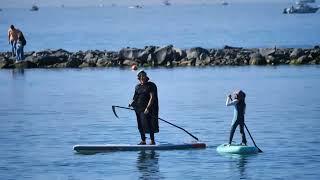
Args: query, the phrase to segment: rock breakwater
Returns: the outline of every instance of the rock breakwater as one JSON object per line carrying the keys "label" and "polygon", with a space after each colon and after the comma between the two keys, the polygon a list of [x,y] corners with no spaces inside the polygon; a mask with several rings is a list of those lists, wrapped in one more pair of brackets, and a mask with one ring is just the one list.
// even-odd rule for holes
{"label": "rock breakwater", "polygon": [[0,53],[0,68],[72,68],[95,67],[123,67],[135,65],[145,67],[158,67],[156,66],[167,67],[196,66],[233,66],[256,65],[271,65],[292,64],[296,65],[305,64],[320,64],[320,49],[318,45],[313,48],[245,48],[226,46],[223,48],[217,48],[207,49],[200,47],[196,47],[188,49],[180,49],[170,45],[160,47],[154,46],[147,46],[141,49],[128,47],[122,49],[118,52],[112,51],[90,50],[86,51],[70,52],[62,49],[54,50],[46,50],[35,52],[29,52],[25,53],[25,60],[20,62],[15,63],[15,58],[11,56],[11,52],[4,52]]}

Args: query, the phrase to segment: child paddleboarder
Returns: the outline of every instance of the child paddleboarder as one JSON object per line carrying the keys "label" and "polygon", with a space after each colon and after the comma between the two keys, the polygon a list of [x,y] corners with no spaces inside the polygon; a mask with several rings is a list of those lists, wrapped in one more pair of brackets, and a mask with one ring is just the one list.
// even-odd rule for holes
{"label": "child paddleboarder", "polygon": [[239,126],[241,135],[242,141],[241,145],[247,146],[247,142],[244,130],[244,126],[245,126],[244,122],[245,118],[244,118],[246,106],[245,100],[246,94],[241,90],[239,90],[233,93],[234,97],[234,99],[233,99],[231,94],[227,96],[226,106],[234,106],[234,114],[232,122],[231,127],[228,145],[230,146],[237,126]]}

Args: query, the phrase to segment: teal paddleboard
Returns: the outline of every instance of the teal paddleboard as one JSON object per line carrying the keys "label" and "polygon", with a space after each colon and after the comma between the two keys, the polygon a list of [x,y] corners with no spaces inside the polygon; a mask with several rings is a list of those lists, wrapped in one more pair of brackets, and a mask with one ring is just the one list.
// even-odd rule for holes
{"label": "teal paddleboard", "polygon": [[258,148],[254,146],[247,146],[235,144],[231,144],[229,147],[225,142],[225,144],[219,145],[216,150],[217,150],[218,153],[223,153],[240,154],[254,154],[259,152]]}

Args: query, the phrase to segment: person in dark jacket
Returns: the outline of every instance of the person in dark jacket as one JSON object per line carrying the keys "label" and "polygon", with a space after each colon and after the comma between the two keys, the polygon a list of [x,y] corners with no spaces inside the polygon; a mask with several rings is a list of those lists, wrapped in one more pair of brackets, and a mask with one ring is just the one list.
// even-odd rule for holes
{"label": "person in dark jacket", "polygon": [[24,46],[26,45],[26,41],[24,36],[22,32],[21,32],[19,33],[18,34],[17,46],[16,53],[16,63],[20,62],[20,61],[24,60]]}
{"label": "person in dark jacket", "polygon": [[242,136],[242,141],[241,145],[246,145],[247,143],[247,142],[244,130],[244,122],[245,118],[244,118],[246,106],[245,100],[246,94],[241,90],[234,92],[235,97],[236,98],[232,99],[232,95],[230,95],[227,97],[226,106],[234,106],[234,114],[232,122],[231,127],[230,133],[229,140],[228,144],[230,145],[232,141],[234,133],[238,125],[240,129],[241,138]]}
{"label": "person in dark jacket", "polygon": [[154,133],[158,133],[159,131],[158,115],[159,111],[158,101],[157,88],[156,83],[150,82],[146,72],[144,71],[140,71],[137,76],[138,76],[139,84],[136,85],[134,94],[132,102],[128,105],[135,109],[137,120],[138,127],[141,137],[141,141],[139,145],[146,145],[146,138],[145,134],[148,133],[150,134],[150,138],[151,140],[150,145],[155,145]]}

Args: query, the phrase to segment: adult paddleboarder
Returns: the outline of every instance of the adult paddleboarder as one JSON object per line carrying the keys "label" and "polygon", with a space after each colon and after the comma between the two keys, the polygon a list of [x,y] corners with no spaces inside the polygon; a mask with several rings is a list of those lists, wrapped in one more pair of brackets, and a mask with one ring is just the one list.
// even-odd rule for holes
{"label": "adult paddleboarder", "polygon": [[155,139],[154,134],[159,132],[159,126],[158,119],[159,109],[158,102],[157,87],[155,83],[149,81],[149,77],[145,71],[142,70],[138,72],[137,76],[139,83],[136,85],[134,94],[133,99],[129,106],[134,108],[136,114],[138,127],[140,133],[141,139],[140,145],[146,145],[146,133],[150,133],[150,138],[151,140],[150,145],[155,145]]}

